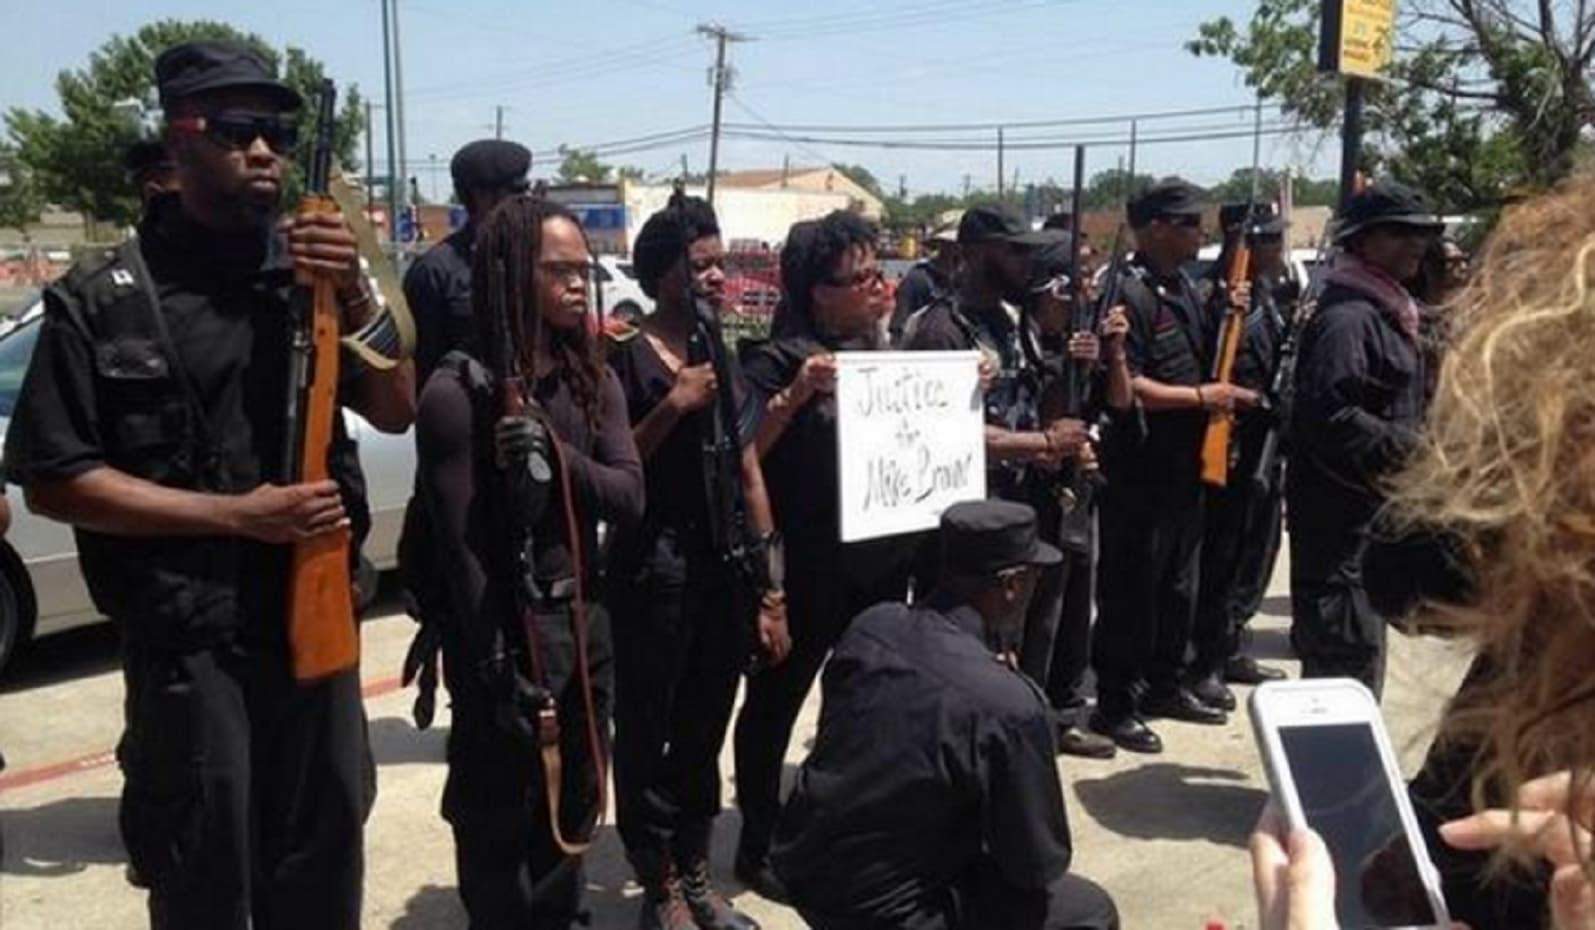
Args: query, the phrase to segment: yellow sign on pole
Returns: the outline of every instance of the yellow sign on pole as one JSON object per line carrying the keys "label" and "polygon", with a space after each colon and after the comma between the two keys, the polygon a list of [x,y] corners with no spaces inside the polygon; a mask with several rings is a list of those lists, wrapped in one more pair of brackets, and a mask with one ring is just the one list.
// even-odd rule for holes
{"label": "yellow sign on pole", "polygon": [[1377,78],[1392,59],[1395,37],[1397,0],[1325,0],[1322,4],[1322,24],[1319,69],[1362,78]]}

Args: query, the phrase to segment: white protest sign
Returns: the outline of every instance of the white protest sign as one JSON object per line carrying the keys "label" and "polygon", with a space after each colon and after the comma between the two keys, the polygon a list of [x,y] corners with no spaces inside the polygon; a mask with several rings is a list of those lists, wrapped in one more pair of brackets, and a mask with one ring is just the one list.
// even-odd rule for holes
{"label": "white protest sign", "polygon": [[943,510],[955,503],[986,498],[986,484],[983,404],[979,381],[979,352],[838,352],[836,386],[842,541],[849,542],[936,528]]}

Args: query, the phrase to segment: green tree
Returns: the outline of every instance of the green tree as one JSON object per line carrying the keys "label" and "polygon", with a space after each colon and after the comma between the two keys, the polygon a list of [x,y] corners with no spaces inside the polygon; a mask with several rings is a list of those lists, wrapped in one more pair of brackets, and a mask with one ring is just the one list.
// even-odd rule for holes
{"label": "green tree", "polygon": [[562,157],[557,176],[562,183],[573,183],[582,182],[598,184],[606,183],[610,180],[614,169],[601,161],[595,153],[561,145],[558,150]]}
{"label": "green tree", "polygon": [[45,199],[35,180],[31,169],[20,160],[14,147],[0,144],[0,228],[16,229],[23,237],[24,241],[29,241],[28,227],[39,220],[45,205]]}
{"label": "green tree", "polygon": [[[1445,209],[1472,210],[1500,203],[1516,186],[1545,186],[1568,174],[1580,153],[1582,133],[1595,117],[1595,96],[1589,79],[1595,54],[1595,8],[1537,0],[1411,0],[1404,4],[1387,81],[1368,85],[1366,116],[1368,131],[1361,168],[1386,172],[1423,188]],[[1277,101],[1306,128],[1330,129],[1341,118],[1342,79],[1316,71],[1319,0],[1260,0],[1251,21],[1242,27],[1226,17],[1203,23],[1186,48],[1194,54],[1227,57],[1244,71],[1246,82],[1265,99]]]}
{"label": "green tree", "polygon": [[1087,183],[1082,199],[1084,208],[1089,211],[1121,207],[1132,198],[1142,193],[1158,181],[1154,176],[1137,173],[1132,178],[1126,169],[1115,168],[1099,172],[1091,176]]}
{"label": "green tree", "polygon": [[[130,144],[147,133],[143,116],[160,110],[153,75],[153,61],[166,47],[195,39],[219,38],[245,42],[256,48],[276,72],[310,101],[301,128],[302,147],[286,193],[291,198],[303,187],[303,170],[315,132],[314,100],[326,68],[298,48],[289,47],[281,54],[259,37],[218,22],[165,20],[146,25],[130,37],[114,36],[92,54],[86,67],[59,72],[55,83],[64,118],[38,111],[12,107],[4,119],[20,158],[33,172],[46,199],[101,221],[126,225],[138,214],[139,202],[123,171],[123,153]],[[357,170],[357,141],[363,126],[363,105],[357,87],[339,88],[342,103],[334,133],[336,160],[348,170]]]}

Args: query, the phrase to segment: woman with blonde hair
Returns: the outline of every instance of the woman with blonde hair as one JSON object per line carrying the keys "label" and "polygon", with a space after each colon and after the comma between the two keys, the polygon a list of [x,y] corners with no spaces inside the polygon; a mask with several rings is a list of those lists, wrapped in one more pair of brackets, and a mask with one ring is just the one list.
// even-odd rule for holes
{"label": "woman with blonde hair", "polygon": [[[1595,176],[1587,172],[1542,197],[1508,210],[1481,255],[1475,277],[1448,308],[1454,334],[1421,443],[1392,484],[1391,525],[1424,527],[1446,536],[1474,590],[1464,600],[1425,607],[1422,624],[1466,634],[1477,643],[1479,658],[1442,726],[1441,747],[1470,747],[1471,797],[1476,814],[1441,826],[1443,842],[1461,850],[1494,850],[1513,862],[1535,864],[1550,878],[1546,911],[1555,930],[1595,929],[1591,827],[1595,822],[1595,489],[1595,381],[1589,375],[1595,340]],[[1252,850],[1262,929],[1334,927],[1333,871],[1316,836],[1286,836],[1272,807],[1253,836]]]}

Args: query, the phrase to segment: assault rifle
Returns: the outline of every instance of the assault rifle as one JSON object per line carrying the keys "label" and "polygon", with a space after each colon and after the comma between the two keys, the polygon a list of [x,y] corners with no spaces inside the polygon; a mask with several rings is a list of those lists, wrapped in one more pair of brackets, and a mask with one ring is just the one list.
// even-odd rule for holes
{"label": "assault rifle", "polygon": [[685,189],[678,183],[667,207],[676,210],[681,229],[684,299],[693,319],[693,331],[688,342],[688,365],[711,364],[716,386],[714,403],[698,416],[703,480],[711,545],[730,570],[732,589],[729,593],[737,616],[747,616],[748,624],[744,629],[748,672],[756,672],[764,660],[757,629],[760,593],[779,586],[781,561],[778,540],[762,540],[752,531],[742,485],[742,438],[733,382],[719,314],[707,302],[700,299],[694,286],[690,254],[691,232],[687,227]]}
{"label": "assault rifle", "polygon": [[1284,327],[1275,356],[1265,399],[1271,413],[1271,421],[1251,478],[1253,492],[1261,498],[1276,493],[1283,476],[1280,469],[1283,445],[1288,433],[1295,392],[1295,375],[1301,329],[1316,302],[1326,276],[1329,253],[1327,239],[1319,245],[1313,269],[1308,270],[1310,275],[1316,270],[1316,278],[1303,283],[1303,291],[1284,320]]}
{"label": "assault rifle", "polygon": [[[1021,322],[1020,343],[1029,362],[1039,375],[1039,418],[1043,429],[1059,419],[1085,420],[1089,411],[1093,366],[1073,359],[1068,353],[1068,336],[1077,333],[1095,333],[1106,305],[1099,301],[1087,307],[1084,297],[1080,252],[1082,193],[1084,186],[1085,147],[1076,146],[1074,165],[1074,188],[1070,233],[1069,296],[1070,320],[1056,371],[1047,365],[1036,345],[1027,320]],[[1059,507],[1061,515],[1057,543],[1075,552],[1089,553],[1093,545],[1092,520],[1093,502],[1103,483],[1101,471],[1086,471],[1072,460],[1050,482],[1052,495]]]}
{"label": "assault rifle", "polygon": [[[328,451],[339,412],[338,403],[340,313],[333,280],[327,273],[296,272],[296,287],[290,307],[290,341],[284,465],[289,483],[319,482],[328,478]],[[360,658],[349,563],[351,536],[346,526],[294,544],[287,602],[287,631],[294,677],[301,681],[315,680],[356,666]],[[318,103],[316,133],[306,192],[297,209],[300,214],[338,212],[329,192],[336,93],[332,80],[323,80]]]}

